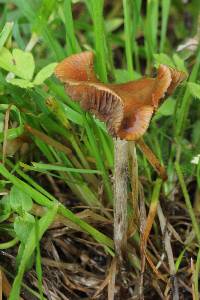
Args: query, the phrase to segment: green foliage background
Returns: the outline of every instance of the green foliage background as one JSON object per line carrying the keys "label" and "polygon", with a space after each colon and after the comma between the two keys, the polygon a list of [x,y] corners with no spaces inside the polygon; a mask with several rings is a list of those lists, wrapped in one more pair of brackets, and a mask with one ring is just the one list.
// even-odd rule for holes
{"label": "green foliage background", "polygon": [[[2,146],[0,172],[2,176],[0,183],[3,196],[0,203],[1,209],[0,221],[2,234],[10,237],[10,242],[2,242],[0,248],[4,249],[19,245],[17,259],[18,267],[10,298],[12,300],[19,294],[22,278],[35,249],[37,254],[37,270],[39,283],[39,293],[33,291],[37,297],[43,297],[40,261],[39,241],[55,217],[57,213],[67,218],[93,237],[98,243],[102,244],[109,255],[114,255],[112,238],[108,237],[86,222],[80,219],[55,198],[51,190],[36,183],[38,173],[42,176],[47,175],[61,181],[70,193],[81,203],[92,208],[99,207],[104,214],[107,207],[112,207],[113,199],[111,178],[113,166],[113,140],[108,136],[105,125],[81,110],[78,104],[72,102],[66,94],[63,87],[53,75],[53,71],[57,63],[67,56],[84,50],[93,49],[96,57],[96,71],[103,82],[110,81],[123,82],[141,77],[144,74],[151,74],[154,66],[163,63],[187,72],[189,82],[182,85],[173,96],[162,105],[153,119],[145,140],[167,168],[169,179],[162,189],[166,198],[175,188],[178,179],[173,162],[180,166],[185,178],[196,180],[200,189],[200,165],[191,164],[191,160],[200,153],[200,108],[199,104],[200,94],[199,76],[200,54],[199,42],[200,38],[199,1],[193,0],[184,5],[181,1],[160,0],[125,0],[121,1],[85,0],[81,1],[59,0],[20,0],[8,1],[0,0],[0,141]],[[155,174],[143,156],[138,153],[139,175],[148,181],[144,186],[145,193],[148,204],[152,196],[152,191]],[[33,212],[33,202],[47,209],[38,221]],[[12,215],[14,222],[7,222]],[[99,195],[98,184],[103,192]]]}

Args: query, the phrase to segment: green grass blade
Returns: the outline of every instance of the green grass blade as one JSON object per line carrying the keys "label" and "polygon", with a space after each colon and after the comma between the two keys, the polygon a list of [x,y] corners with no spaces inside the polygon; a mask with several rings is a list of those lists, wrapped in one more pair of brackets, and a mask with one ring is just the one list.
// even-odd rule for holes
{"label": "green grass blade", "polygon": [[45,41],[47,46],[51,49],[55,59],[59,61],[65,57],[65,55],[64,51],[58,42],[53,35],[51,29],[47,26],[47,22],[45,21],[43,16],[41,16],[40,8],[38,8],[35,1],[25,0],[13,0],[14,4],[16,4],[20,11],[28,20],[35,28],[33,29],[36,31],[38,30],[37,34],[40,35],[40,33],[43,37]]}
{"label": "green grass blade", "polygon": [[130,79],[134,79],[133,64],[133,44],[134,42],[132,33],[134,32],[132,31],[133,23],[131,17],[131,12],[132,8],[131,3],[133,1],[129,0],[123,0],[124,19],[124,26],[125,44],[126,58],[127,64],[127,68],[129,73]]}
{"label": "green grass blade", "polygon": [[[34,201],[40,205],[45,207],[50,208],[54,207],[54,203],[55,203],[59,202],[52,195],[51,198],[53,202],[47,198],[47,197],[36,190],[27,184],[10,173],[3,165],[4,164],[0,164],[0,174],[6,178],[21,190],[22,190],[29,195]],[[96,240],[102,245],[106,246],[106,248],[108,251],[113,248],[113,244],[112,240],[105,235],[94,228],[79,218],[63,205],[60,204],[58,208],[58,212],[80,227],[82,230],[88,233]]]}
{"label": "green grass blade", "polygon": [[176,162],[175,165],[175,167],[179,181],[183,194],[188,211],[189,214],[191,219],[194,231],[199,245],[200,245],[200,228],[194,213],[190,198],[189,194],[188,193],[187,188],[185,184],[184,178],[182,173],[180,165]]}
{"label": "green grass blade", "polygon": [[55,165],[47,164],[32,162],[33,167],[30,166],[22,163],[20,163],[20,166],[24,167],[26,169],[35,171],[39,172],[46,171],[52,171],[69,172],[74,173],[91,174],[101,174],[101,172],[97,170],[86,169],[68,168],[69,167]]}
{"label": "green grass blade", "polygon": [[194,280],[194,286],[195,300],[198,300],[199,298],[199,282],[200,266],[200,247],[198,251],[197,258],[195,267]]}
{"label": "green grass blade", "polygon": [[145,46],[147,57],[148,66],[148,70],[149,70],[152,63],[154,53],[157,53],[157,41],[158,21],[158,0],[148,0],[147,3],[147,13],[145,23]]}
{"label": "green grass blade", "polygon": [[185,251],[187,250],[186,246],[181,252],[176,260],[175,266],[176,272],[178,272],[180,265],[184,257]]}
{"label": "green grass blade", "polygon": [[40,299],[43,300],[44,300],[43,290],[42,283],[42,266],[41,259],[40,246],[39,239],[40,241],[39,234],[39,222],[37,218],[36,217],[35,227],[35,231],[36,249],[36,270],[38,281],[38,287],[40,295]]}
{"label": "green grass blade", "polygon": [[[8,140],[11,140],[16,138],[20,136],[24,133],[24,128],[20,111],[19,110],[15,105],[12,105],[10,109],[11,111],[15,113],[17,118],[16,118],[18,122],[18,126],[15,128],[11,128],[7,130],[6,135],[6,136],[3,135],[5,134],[4,132],[0,132],[0,141],[1,143],[4,139],[5,138]],[[9,109],[9,105],[7,104],[0,104],[0,112],[1,110],[5,111]]]}
{"label": "green grass blade", "polygon": [[[183,135],[185,126],[186,126],[186,122],[190,107],[192,99],[189,89],[188,85],[187,85],[182,101],[180,108],[176,113],[178,117],[175,126],[176,137],[179,138]],[[194,82],[197,80],[199,72],[200,66],[200,46],[197,51],[196,60],[195,64],[194,65],[188,81],[190,82]]]}
{"label": "green grass blade", "polygon": [[165,43],[166,39],[167,26],[168,22],[169,13],[171,2],[171,0],[162,0],[161,3],[161,29],[160,46],[160,52],[163,52],[164,50]]}
{"label": "green grass blade", "polygon": [[140,68],[139,51],[139,47],[136,39],[137,37],[138,30],[140,26],[141,22],[141,10],[142,0],[134,0],[133,3],[133,29],[132,27],[133,33],[133,50],[135,58],[135,64],[137,72],[140,72]]}
{"label": "green grass blade", "polygon": [[[36,298],[34,299],[38,299],[40,300],[40,294],[38,293],[27,285],[22,282],[21,286],[25,289],[24,290],[28,291],[30,294],[31,295],[32,295]],[[13,274],[6,269],[2,267],[1,268],[5,274],[9,276],[10,278],[14,279],[15,277]],[[45,296],[44,299],[44,300],[48,300]]]}
{"label": "green grass blade", "polygon": [[[21,284],[25,270],[27,264],[36,247],[36,242],[35,229],[34,227],[31,231],[26,243],[25,246],[21,261],[18,269],[17,276],[16,276],[10,293],[9,300],[14,300],[19,299],[20,291]],[[39,221],[38,224],[38,238],[41,239],[44,233],[48,228],[53,221],[57,213],[58,207],[54,202],[54,206],[50,209],[47,212]]]}
{"label": "green grass blade", "polygon": [[95,46],[96,53],[97,59],[97,69],[100,77],[103,82],[107,82],[106,58],[105,43],[104,23],[103,22],[103,13],[104,1],[102,0],[97,0],[99,1],[94,0],[90,0],[90,2],[92,9],[92,17],[94,26]]}
{"label": "green grass blade", "polygon": [[112,203],[113,198],[112,189],[108,175],[103,162],[102,158],[95,136],[92,123],[94,123],[93,122],[89,114],[85,123],[85,126],[89,141],[91,154],[94,156],[96,161],[97,167],[102,173],[103,183],[104,181],[105,188],[109,201]]}
{"label": "green grass blade", "polygon": [[74,53],[80,52],[81,50],[75,35],[74,25],[72,13],[72,1],[70,0],[65,0],[64,3],[64,8],[65,24],[66,36],[67,54],[68,56]]}
{"label": "green grass blade", "polygon": [[12,22],[7,22],[0,33],[0,50],[3,47],[6,42],[12,31],[12,30],[14,23]]}
{"label": "green grass blade", "polygon": [[2,243],[0,243],[0,250],[3,250],[8,249],[14,246],[19,242],[18,238],[15,238],[10,241]]}

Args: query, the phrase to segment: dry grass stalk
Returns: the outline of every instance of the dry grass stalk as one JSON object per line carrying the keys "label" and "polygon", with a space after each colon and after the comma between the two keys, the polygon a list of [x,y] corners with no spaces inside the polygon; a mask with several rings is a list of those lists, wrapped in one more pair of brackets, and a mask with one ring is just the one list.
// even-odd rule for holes
{"label": "dry grass stalk", "polygon": [[170,236],[168,232],[168,230],[166,230],[167,223],[161,207],[159,203],[158,205],[158,216],[162,233],[164,234],[164,241],[165,249],[168,259],[169,266],[171,279],[172,282],[171,283],[172,294],[173,300],[179,300],[179,295],[178,284],[176,276],[176,270],[174,260],[173,253],[171,245]]}
{"label": "dry grass stalk", "polygon": [[137,142],[138,146],[141,151],[145,156],[149,162],[158,174],[164,181],[167,180],[167,174],[164,166],[162,166],[160,162],[155,155],[151,150],[145,143],[143,139],[139,139]]}
{"label": "dry grass stalk", "polygon": [[116,270],[117,264],[117,262],[115,258],[114,258],[112,262],[111,267],[109,274],[109,278],[108,291],[108,300],[114,300],[115,294],[115,283],[117,268]]}
{"label": "dry grass stalk", "polygon": [[140,184],[140,194],[139,192],[140,198],[139,196],[140,200],[140,245],[141,263],[141,272],[139,286],[139,299],[142,300],[144,299],[143,290],[144,280],[145,262],[146,264],[145,250],[143,242],[143,238],[146,226],[146,217],[145,200],[142,186]]}
{"label": "dry grass stalk", "polygon": [[139,186],[138,188],[139,183],[138,178],[138,170],[137,155],[136,151],[135,142],[131,141],[129,141],[128,144],[129,148],[130,162],[130,176],[132,191],[132,206],[135,219],[136,221],[138,218],[139,211],[138,204],[138,192]]}

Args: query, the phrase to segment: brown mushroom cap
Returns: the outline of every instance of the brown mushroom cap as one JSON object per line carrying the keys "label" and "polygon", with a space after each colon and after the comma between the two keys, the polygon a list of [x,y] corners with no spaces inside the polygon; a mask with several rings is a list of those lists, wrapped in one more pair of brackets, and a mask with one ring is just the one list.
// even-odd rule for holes
{"label": "brown mushroom cap", "polygon": [[67,58],[56,66],[55,74],[60,80],[64,82],[67,94],[75,101],[79,101],[83,109],[92,113],[98,118],[106,123],[109,132],[112,136],[116,136],[126,140],[137,140],[146,132],[155,109],[158,107],[161,100],[166,94],[171,94],[182,80],[186,79],[185,73],[176,70],[161,64],[158,69],[158,73],[156,78],[142,78],[138,80],[120,84],[105,84],[99,81],[96,76],[94,70],[94,57],[93,52],[88,51],[73,55]]}

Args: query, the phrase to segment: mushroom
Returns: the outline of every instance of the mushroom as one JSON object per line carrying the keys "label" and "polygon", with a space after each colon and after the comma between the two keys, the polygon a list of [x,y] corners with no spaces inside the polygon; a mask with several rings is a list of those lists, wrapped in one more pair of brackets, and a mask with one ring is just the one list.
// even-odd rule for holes
{"label": "mushroom", "polygon": [[156,78],[147,77],[121,84],[106,83],[102,83],[97,77],[94,70],[94,54],[90,51],[80,53],[72,55],[58,64],[55,70],[55,74],[61,81],[65,83],[65,87],[67,94],[71,97],[73,101],[79,101],[82,108],[87,111],[93,114],[99,119],[105,122],[109,133],[113,136],[130,141],[136,141],[142,137],[148,128],[152,116],[165,96],[171,95],[176,88],[186,77],[185,73],[161,64],[158,69]]}
{"label": "mushroom", "polygon": [[[93,114],[99,119],[105,122],[109,133],[113,136],[122,139],[123,141],[116,140],[115,145],[114,182],[114,197],[115,201],[114,212],[114,236],[115,248],[118,260],[122,262],[127,253],[127,229],[128,225],[127,220],[127,185],[128,145],[127,141],[137,141],[140,148],[154,168],[159,173],[163,180],[167,180],[167,175],[165,169],[141,138],[148,128],[152,116],[166,95],[170,95],[174,91],[178,84],[185,79],[185,73],[176,70],[164,65],[159,66],[156,78],[147,77],[121,84],[103,83],[97,77],[94,70],[94,56],[93,52],[88,51],[70,56],[57,65],[55,72],[56,76],[64,83],[67,94],[71,97],[73,101],[79,101],[82,108],[87,111]],[[137,171],[135,174],[133,187],[135,195],[135,199],[137,199]]]}

